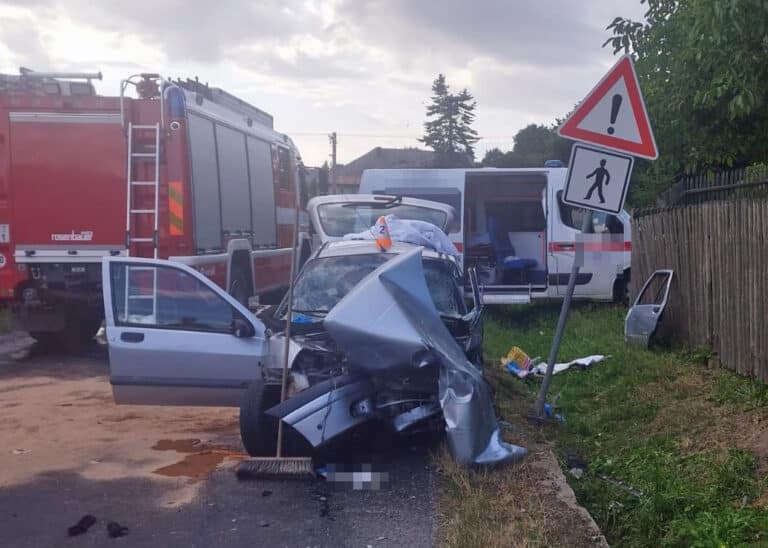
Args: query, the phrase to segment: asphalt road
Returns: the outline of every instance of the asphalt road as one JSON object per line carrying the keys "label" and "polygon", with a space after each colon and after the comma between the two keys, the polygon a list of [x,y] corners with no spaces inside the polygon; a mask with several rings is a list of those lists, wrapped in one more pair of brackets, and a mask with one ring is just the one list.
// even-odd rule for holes
{"label": "asphalt road", "polygon": [[[4,547],[88,547],[116,545],[136,547],[210,547],[214,546],[357,547],[432,546],[435,538],[436,481],[429,468],[429,453],[435,441],[396,440],[385,433],[371,431],[326,456],[329,462],[339,461],[349,465],[371,464],[372,470],[390,475],[380,490],[358,490],[324,481],[238,482],[232,470],[243,456],[237,432],[237,410],[230,409],[142,407],[116,406],[110,398],[107,349],[95,343],[78,356],[46,353],[20,336],[0,341],[0,540]],[[94,515],[98,522],[82,535],[69,538],[66,530],[86,514]],[[109,539],[105,527],[110,520],[130,528],[126,538]]]}

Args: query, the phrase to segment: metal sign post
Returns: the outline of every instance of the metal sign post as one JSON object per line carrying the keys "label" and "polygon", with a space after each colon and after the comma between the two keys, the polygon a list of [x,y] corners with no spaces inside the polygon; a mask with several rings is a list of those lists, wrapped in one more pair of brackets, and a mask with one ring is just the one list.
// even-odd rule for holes
{"label": "metal sign post", "polygon": [[[534,408],[535,417],[542,420],[545,416],[544,407],[549,386],[554,372],[554,368],[562,339],[571,304],[573,294],[577,277],[583,256],[583,247],[582,243],[577,241],[573,265],[570,274],[567,288],[562,305],[552,345],[548,359],[546,372],[537,397]],[[585,210],[584,218],[582,224],[582,234],[588,230],[591,219],[591,210]]]}

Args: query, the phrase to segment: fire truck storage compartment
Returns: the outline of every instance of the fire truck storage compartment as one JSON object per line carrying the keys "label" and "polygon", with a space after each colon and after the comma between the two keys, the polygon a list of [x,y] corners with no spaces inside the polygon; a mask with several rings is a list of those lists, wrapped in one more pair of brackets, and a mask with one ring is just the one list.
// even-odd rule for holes
{"label": "fire truck storage compartment", "polygon": [[188,118],[194,209],[194,225],[196,246],[199,253],[222,251],[226,246],[224,238],[247,238],[256,246],[275,246],[277,242],[274,181],[270,144],[236,129],[190,112]]}
{"label": "fire truck storage compartment", "polygon": [[533,173],[475,173],[466,174],[465,189],[464,238],[467,247],[465,256],[467,266],[476,266],[481,282],[489,286],[518,286],[543,291],[547,285],[547,221],[544,206],[544,196],[547,183],[546,175]]}
{"label": "fire truck storage compartment", "polygon": [[62,250],[62,255],[72,260],[72,251],[96,247],[124,250],[126,194],[125,140],[118,115],[11,112],[10,149],[11,164],[10,179],[13,183],[13,239],[17,250]]}

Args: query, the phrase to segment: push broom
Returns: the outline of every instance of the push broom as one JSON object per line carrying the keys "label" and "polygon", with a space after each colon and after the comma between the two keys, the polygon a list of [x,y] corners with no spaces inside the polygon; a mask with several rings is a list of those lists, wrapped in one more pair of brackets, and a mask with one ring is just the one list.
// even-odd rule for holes
{"label": "push broom", "polygon": [[[283,437],[284,425],[283,421],[279,419],[277,435],[276,457],[250,458],[240,463],[236,472],[239,479],[302,479],[315,477],[311,457],[291,457],[283,456]],[[299,222],[299,207],[296,203],[293,231],[290,277],[287,298],[287,304],[284,350],[282,364],[281,402],[286,401],[289,357],[293,308],[293,300],[294,280],[296,276]]]}

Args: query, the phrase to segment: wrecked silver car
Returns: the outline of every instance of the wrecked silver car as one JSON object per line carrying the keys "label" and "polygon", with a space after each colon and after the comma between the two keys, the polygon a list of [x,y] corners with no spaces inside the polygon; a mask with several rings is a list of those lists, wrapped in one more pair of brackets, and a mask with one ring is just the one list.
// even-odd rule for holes
{"label": "wrecked silver car", "polygon": [[[167,261],[118,257],[104,259],[103,277],[112,387],[117,403],[164,405],[218,405],[241,406],[241,439],[250,454],[270,454],[274,449],[276,420],[281,419],[316,448],[368,421],[382,421],[398,432],[425,426],[445,427],[454,457],[465,464],[492,464],[520,458],[526,451],[501,442],[488,386],[482,376],[482,310],[478,305],[468,310],[460,288],[458,267],[453,259],[415,245],[397,243],[383,253],[373,242],[351,241],[325,244],[306,264],[295,281],[290,359],[290,386],[288,399],[279,404],[278,389],[287,301],[260,320],[208,279],[187,266]],[[475,280],[475,303],[480,302]]]}

